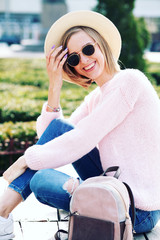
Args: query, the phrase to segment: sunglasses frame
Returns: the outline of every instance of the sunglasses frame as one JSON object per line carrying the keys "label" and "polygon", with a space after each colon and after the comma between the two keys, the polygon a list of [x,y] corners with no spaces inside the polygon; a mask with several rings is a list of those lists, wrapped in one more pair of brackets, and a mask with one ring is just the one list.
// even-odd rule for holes
{"label": "sunglasses frame", "polygon": [[[78,66],[77,65],[79,64],[80,60],[80,53],[82,53],[86,56],[92,56],[93,55],[95,51],[95,47],[94,46],[98,43],[96,42],[92,43],[88,43],[83,46],[81,51],[77,52],[79,53],[74,52],[70,54],[69,55],[67,59],[67,64],[72,67]],[[77,56],[79,60],[78,64],[75,65],[75,66],[71,65],[68,61],[69,57],[74,56],[72,55],[76,55]],[[93,46],[94,52],[90,55],[85,54],[83,51],[85,47],[90,46],[90,45]]]}

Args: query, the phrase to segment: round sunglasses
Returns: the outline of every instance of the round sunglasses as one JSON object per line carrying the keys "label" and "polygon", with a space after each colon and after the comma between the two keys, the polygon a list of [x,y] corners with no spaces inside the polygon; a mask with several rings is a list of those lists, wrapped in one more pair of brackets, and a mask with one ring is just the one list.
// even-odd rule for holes
{"label": "round sunglasses", "polygon": [[80,53],[82,53],[87,56],[89,56],[93,55],[95,51],[95,47],[93,46],[97,43],[91,44],[93,43],[89,43],[85,45],[80,52],[76,53],[76,52],[70,54],[67,59],[67,64],[71,66],[72,67],[74,67],[78,65],[80,61]]}

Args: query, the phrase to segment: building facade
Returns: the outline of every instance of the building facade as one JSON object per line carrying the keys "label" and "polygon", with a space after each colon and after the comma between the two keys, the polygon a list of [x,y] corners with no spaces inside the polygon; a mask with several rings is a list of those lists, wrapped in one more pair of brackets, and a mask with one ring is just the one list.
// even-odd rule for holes
{"label": "building facade", "polygon": [[1,41],[6,40],[9,44],[13,42],[17,43],[22,41],[24,39],[31,39],[36,41],[40,40],[44,40],[45,35],[52,23],[58,19],[61,16],[67,12],[67,6],[64,0],[7,0],[0,0],[0,37]]}

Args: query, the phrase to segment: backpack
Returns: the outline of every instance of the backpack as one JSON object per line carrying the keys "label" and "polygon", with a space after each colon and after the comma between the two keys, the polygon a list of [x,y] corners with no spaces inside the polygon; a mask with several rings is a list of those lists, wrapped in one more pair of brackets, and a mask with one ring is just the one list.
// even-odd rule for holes
{"label": "backpack", "polygon": [[[104,172],[103,176],[93,177],[89,178],[82,183],[78,187],[74,192],[70,204],[70,216],[68,232],[68,240],[133,240],[133,235],[132,231],[133,229],[132,224],[133,222],[134,227],[135,215],[134,201],[132,193],[128,185],[122,182],[118,179],[120,172],[119,167],[111,167]],[[129,209],[130,203],[131,201],[132,209],[133,221],[131,221],[129,214]],[[113,171],[117,171],[114,176],[106,176],[106,174]],[[60,229],[55,235],[55,239],[61,239],[58,235],[61,231]]]}

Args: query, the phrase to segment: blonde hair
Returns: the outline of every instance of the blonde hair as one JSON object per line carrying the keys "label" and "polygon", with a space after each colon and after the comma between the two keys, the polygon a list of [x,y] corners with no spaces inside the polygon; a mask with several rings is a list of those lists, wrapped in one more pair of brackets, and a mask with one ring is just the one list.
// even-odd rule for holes
{"label": "blonde hair", "polygon": [[[108,72],[111,74],[113,74],[119,71],[121,69],[120,68],[117,62],[114,58],[112,54],[111,50],[108,44],[104,38],[95,30],[89,27],[83,26],[79,26],[71,28],[69,30],[65,32],[61,40],[62,50],[64,50],[67,46],[68,42],[73,34],[74,34],[82,30],[83,31],[89,35],[95,42],[97,42],[99,47],[103,54],[105,58],[106,66],[107,64]],[[63,67],[64,72],[72,79],[72,82],[85,88],[88,88],[91,84],[93,81],[93,80],[81,75],[77,73],[75,69],[67,64],[67,62],[66,61]]]}

